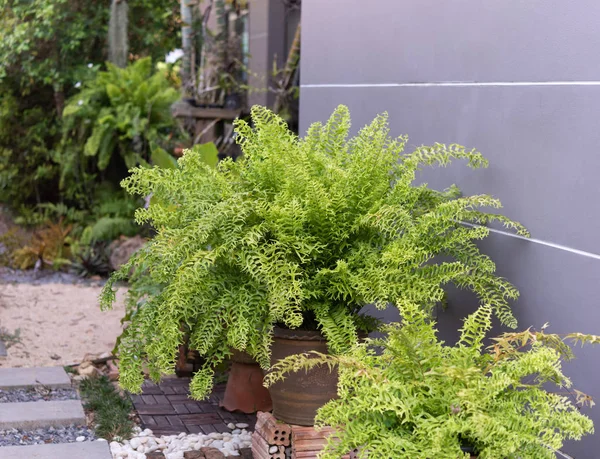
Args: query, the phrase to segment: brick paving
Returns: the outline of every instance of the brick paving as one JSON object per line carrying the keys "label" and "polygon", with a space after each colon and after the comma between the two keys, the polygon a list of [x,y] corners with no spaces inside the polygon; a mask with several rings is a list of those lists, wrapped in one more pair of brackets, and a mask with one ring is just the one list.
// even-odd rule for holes
{"label": "brick paving", "polygon": [[142,394],[131,396],[136,411],[140,418],[143,428],[149,428],[157,435],[167,435],[178,434],[182,432],[208,434],[212,432],[229,432],[228,423],[245,423],[250,424],[248,430],[253,430],[256,420],[256,416],[242,413],[232,413],[219,407],[219,403],[223,397],[226,385],[217,385],[208,399],[203,401],[198,401],[188,398],[190,378],[164,378],[158,385],[150,381],[146,381],[142,387]]}

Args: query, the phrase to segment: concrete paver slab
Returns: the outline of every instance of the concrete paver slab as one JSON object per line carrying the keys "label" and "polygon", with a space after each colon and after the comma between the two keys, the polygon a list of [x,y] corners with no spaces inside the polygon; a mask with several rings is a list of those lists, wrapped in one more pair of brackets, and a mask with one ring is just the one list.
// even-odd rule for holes
{"label": "concrete paver slab", "polygon": [[21,429],[33,429],[50,426],[66,426],[70,424],[85,424],[85,416],[80,400],[68,400],[66,401],[44,401],[17,403],[0,403],[0,429],[16,428]]}
{"label": "concrete paver slab", "polygon": [[0,389],[7,390],[38,386],[44,386],[52,388],[67,388],[71,387],[71,382],[69,377],[62,367],[39,367],[35,368],[0,368]]}
{"label": "concrete paver slab", "polygon": [[3,459],[112,459],[109,447],[108,442],[102,441],[95,441],[93,442],[70,443],[64,444],[50,444],[42,445],[22,446],[0,447],[0,457]]}

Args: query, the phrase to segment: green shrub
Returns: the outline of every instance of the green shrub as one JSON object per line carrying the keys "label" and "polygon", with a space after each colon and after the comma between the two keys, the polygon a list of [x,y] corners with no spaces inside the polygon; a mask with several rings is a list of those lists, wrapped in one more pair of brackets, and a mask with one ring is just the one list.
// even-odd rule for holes
{"label": "green shrub", "polygon": [[129,169],[137,165],[150,163],[153,149],[158,150],[158,144],[166,142],[175,129],[175,121],[170,114],[170,106],[179,98],[179,94],[172,84],[167,70],[154,71],[150,58],[144,58],[122,69],[107,63],[108,70],[99,72],[93,80],[86,82],[81,92],[72,97],[63,112],[63,139],[59,161],[61,168],[61,184],[79,182],[82,188],[81,194],[85,195],[86,181],[97,174],[103,177],[112,177],[114,182],[126,176]]}
{"label": "green shrub", "polygon": [[[105,1],[57,0],[0,0],[0,200],[20,212],[26,212],[39,203],[64,203],[77,208],[85,207],[92,192],[90,187],[83,189],[79,182],[93,183],[112,179],[99,175],[90,178],[88,170],[72,174],[59,190],[60,175],[65,168],[61,163],[64,153],[59,146],[62,136],[61,117],[66,100],[78,92],[79,85],[98,70],[97,63],[105,62],[110,3]],[[146,56],[162,60],[165,54],[180,44],[179,4],[166,0],[129,0],[129,38],[131,57],[135,59]],[[113,177],[111,182],[116,185],[122,177]]]}
{"label": "green shrub", "polygon": [[58,187],[59,167],[53,160],[52,146],[58,137],[57,121],[39,106],[40,102],[51,102],[52,93],[39,88],[35,90],[35,95],[20,96],[10,84],[0,81],[0,202],[9,203],[14,210],[24,205],[30,206],[47,199],[56,199],[58,195]]}
{"label": "green shrub", "polygon": [[[491,326],[492,307],[484,306],[466,319],[457,345],[447,346],[436,337],[435,323],[427,313],[410,302],[399,305],[403,323],[386,326],[387,338],[359,344],[346,356],[329,356],[316,353],[288,357],[276,364],[266,379],[268,385],[284,377],[285,373],[319,365],[339,368],[338,399],[331,401],[319,410],[316,419],[318,426],[334,426],[338,439],[330,438],[321,459],[336,459],[357,448],[360,456],[371,459],[408,458],[454,459],[471,456],[460,449],[465,446],[472,447],[480,459],[553,459],[567,438],[578,440],[584,435],[593,433],[593,422],[580,412],[574,402],[593,405],[589,397],[571,388],[571,381],[562,373],[561,360],[573,357],[567,341],[600,344],[600,337],[575,333],[563,336],[528,329],[522,332],[506,333],[492,339],[493,344],[484,350],[483,343]],[[549,384],[560,389],[557,393],[548,390]]]}
{"label": "green shrub", "polygon": [[[241,119],[236,122],[236,138],[243,151],[243,159],[222,161],[216,170],[203,162],[201,155],[188,151],[179,161],[178,169],[138,168],[122,183],[129,192],[143,196],[154,195],[150,207],[136,211],[138,223],[150,222],[159,234],[107,283],[100,301],[105,308],[114,301],[113,283],[128,276],[130,270],[142,267],[149,273],[147,283],[161,286],[157,294],[134,295],[131,301],[143,305],[134,312],[120,342],[121,384],[130,391],[139,391],[143,379],[141,367],[146,362],[154,379],[173,371],[175,352],[185,336],[190,336],[190,347],[206,357],[207,365],[192,379],[192,394],[202,398],[210,392],[213,369],[233,348],[249,352],[266,369],[269,365],[273,325],[319,329],[327,337],[331,352],[343,352],[356,342],[358,329],[368,326],[358,311],[371,302],[384,309],[390,302],[409,301],[429,310],[444,297],[443,286],[450,282],[475,292],[484,304],[490,304],[504,324],[516,326],[507,301],[519,295],[510,283],[494,275],[495,265],[472,241],[486,237],[489,229],[481,226],[463,226],[460,221],[481,224],[496,220],[526,236],[527,232],[518,224],[502,216],[481,212],[480,207],[500,208],[500,201],[485,195],[461,197],[457,187],[441,192],[413,183],[418,168],[429,165],[445,165],[452,159],[465,159],[473,169],[488,164],[481,154],[457,145],[422,146],[410,153],[402,153],[407,138],[389,139],[386,115],[379,116],[356,136],[347,141],[350,124],[348,108],[340,106],[325,125],[313,124],[303,140],[292,134],[282,120],[263,107],[252,108],[253,128]],[[451,261],[438,261],[437,255],[451,257]]]}

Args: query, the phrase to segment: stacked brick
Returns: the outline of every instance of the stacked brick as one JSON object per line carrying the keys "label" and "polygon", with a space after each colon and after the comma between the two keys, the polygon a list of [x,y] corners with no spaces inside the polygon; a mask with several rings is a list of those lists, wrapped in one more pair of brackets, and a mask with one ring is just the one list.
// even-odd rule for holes
{"label": "stacked brick", "polygon": [[[270,413],[258,412],[255,430],[252,436],[252,451],[254,459],[316,459],[327,443],[327,437],[333,433],[333,429],[327,428],[317,430],[313,427],[307,427],[287,424],[279,421]],[[354,459],[354,454],[344,455],[342,459]]]}

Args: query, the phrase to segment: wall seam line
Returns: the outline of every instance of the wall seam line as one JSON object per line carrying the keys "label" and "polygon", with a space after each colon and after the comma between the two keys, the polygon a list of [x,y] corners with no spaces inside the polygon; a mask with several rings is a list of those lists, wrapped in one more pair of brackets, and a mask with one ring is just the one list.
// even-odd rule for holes
{"label": "wall seam line", "polygon": [[600,86],[600,81],[504,81],[486,82],[464,81],[442,81],[440,82],[385,83],[355,83],[343,84],[339,83],[323,84],[301,84],[300,88],[382,88],[405,87],[490,87],[549,86]]}
{"label": "wall seam line", "polygon": [[[555,243],[534,238],[529,238],[515,234],[509,232],[487,227],[490,232],[538,244],[546,246],[571,253],[590,258],[600,260],[600,254],[589,252]],[[472,223],[461,222],[461,224],[471,227],[479,227],[482,225],[470,224]]]}

